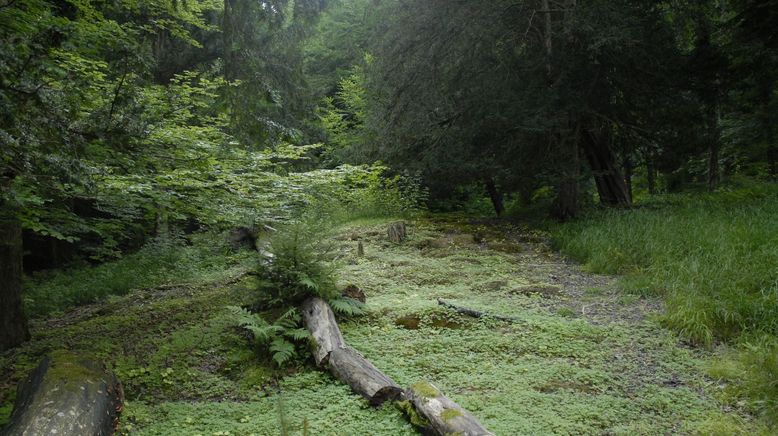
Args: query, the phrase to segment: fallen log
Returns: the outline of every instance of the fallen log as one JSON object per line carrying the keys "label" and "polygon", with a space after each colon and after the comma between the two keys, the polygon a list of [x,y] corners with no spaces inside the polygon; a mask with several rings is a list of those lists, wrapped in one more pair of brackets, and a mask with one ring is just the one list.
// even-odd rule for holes
{"label": "fallen log", "polygon": [[302,303],[301,308],[304,323],[309,332],[310,332],[314,342],[313,352],[315,363],[319,366],[325,366],[328,362],[331,352],[336,349],[344,346],[345,342],[337,325],[334,314],[328,304],[323,300],[319,298],[309,298]]}
{"label": "fallen log", "polygon": [[420,419],[412,420],[417,424],[438,435],[487,436],[495,436],[489,431],[471,414],[456,403],[443,395],[435,386],[427,382],[420,382],[411,386],[405,393],[406,398],[413,406]]}
{"label": "fallen log", "polygon": [[[405,401],[397,401],[411,416],[411,422],[441,436],[454,434],[465,436],[494,436],[487,430],[468,412],[442,394],[437,388],[426,382],[417,383],[404,392],[398,385],[355,350],[346,344],[335,320],[334,314],[328,304],[320,298],[310,298],[301,305],[304,324],[313,337],[313,354],[318,366],[327,366],[335,377],[349,385],[353,391],[363,396],[374,406],[379,406],[388,401],[394,401],[405,397]],[[415,415],[421,419],[414,419]]]}
{"label": "fallen log", "polygon": [[520,321],[516,318],[503,316],[491,314],[484,312],[479,311],[469,308],[452,304],[441,299],[438,299],[438,304],[445,307],[453,310],[458,313],[476,318],[481,318],[486,317],[508,322],[515,322]]}
{"label": "fallen log", "polygon": [[0,433],[4,435],[112,435],[115,430],[119,414],[122,408],[123,392],[118,379],[100,364],[69,352],[55,352],[44,358],[25,380],[20,383],[14,409],[9,423]]}
{"label": "fallen log", "polygon": [[348,346],[336,349],[331,352],[329,360],[330,371],[339,379],[347,384],[356,392],[365,397],[372,406],[379,406],[389,400],[395,400],[404,392],[395,382],[385,375],[354,349]]}
{"label": "fallen log", "polygon": [[337,378],[350,386],[352,390],[366,398],[372,406],[378,406],[387,401],[397,399],[402,393],[402,389],[392,380],[374,366],[360,354],[346,345],[344,340],[335,320],[334,314],[328,304],[320,298],[312,298],[305,301],[301,307],[304,323],[314,340],[313,353],[316,364],[323,367],[327,366],[332,374]]}

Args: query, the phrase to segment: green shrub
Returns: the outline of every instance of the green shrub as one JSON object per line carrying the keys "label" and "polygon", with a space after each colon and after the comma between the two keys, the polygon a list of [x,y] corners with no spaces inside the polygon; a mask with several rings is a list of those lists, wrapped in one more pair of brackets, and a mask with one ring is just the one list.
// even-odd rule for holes
{"label": "green shrub", "polygon": [[285,225],[271,235],[267,246],[262,255],[258,271],[259,282],[258,295],[258,307],[265,309],[279,307],[295,307],[310,297],[319,297],[330,302],[334,310],[351,314],[360,313],[358,302],[342,297],[336,285],[336,275],[337,267],[335,247],[329,239],[331,225],[322,218],[308,216],[303,219]]}

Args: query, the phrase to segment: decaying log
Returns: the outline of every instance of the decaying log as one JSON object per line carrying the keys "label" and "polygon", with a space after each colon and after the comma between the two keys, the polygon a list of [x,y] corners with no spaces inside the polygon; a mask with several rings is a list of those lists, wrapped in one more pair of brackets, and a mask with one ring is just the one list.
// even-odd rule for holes
{"label": "decaying log", "polygon": [[315,362],[318,366],[325,366],[328,362],[331,352],[336,349],[345,346],[345,342],[337,325],[334,314],[328,304],[323,300],[319,298],[310,298],[303,302],[301,309],[305,326],[311,334],[314,341],[313,353]]}
{"label": "decaying log", "polygon": [[346,344],[335,320],[334,314],[328,304],[320,298],[312,298],[305,301],[301,307],[304,323],[314,339],[313,355],[318,366],[327,366],[333,375],[350,386],[357,393],[363,396],[374,406],[378,406],[389,400],[394,400],[402,393],[402,389],[393,381],[376,368],[365,358]]}
{"label": "decaying log", "polygon": [[331,352],[329,360],[329,369],[337,378],[346,383],[356,392],[365,397],[372,406],[378,406],[389,400],[395,400],[403,393],[402,389],[392,380],[385,375],[354,349],[348,346],[336,349]]}
{"label": "decaying log", "polygon": [[119,415],[122,408],[123,392],[120,383],[114,375],[104,369],[102,365],[83,357],[64,351],[58,351],[44,358],[33,372],[20,383],[14,409],[9,423],[0,433],[6,435],[113,435]]}
{"label": "decaying log", "polygon": [[398,244],[402,242],[406,238],[407,234],[406,230],[406,226],[404,222],[397,222],[392,224],[388,227],[387,232],[389,240],[393,242]]}
{"label": "decaying log", "polygon": [[418,382],[405,391],[405,396],[415,409],[427,430],[439,435],[486,436],[495,436],[489,431],[471,414],[456,403],[446,397],[433,385],[427,382]]}
{"label": "decaying log", "polygon": [[486,317],[508,322],[515,322],[519,320],[516,318],[509,317],[491,314],[479,311],[469,308],[455,305],[451,303],[445,301],[441,299],[438,299],[438,304],[453,310],[458,313],[476,318],[481,318]]}

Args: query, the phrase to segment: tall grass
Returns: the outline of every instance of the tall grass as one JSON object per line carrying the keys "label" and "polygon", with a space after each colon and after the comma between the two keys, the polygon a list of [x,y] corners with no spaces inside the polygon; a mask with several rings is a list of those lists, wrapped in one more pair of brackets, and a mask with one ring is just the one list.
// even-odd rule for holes
{"label": "tall grass", "polygon": [[664,322],[690,340],[698,343],[709,344],[716,340],[730,340],[744,333],[778,333],[778,189],[774,186],[712,194],[697,194],[693,196],[669,196],[638,209],[597,211],[576,222],[563,225],[554,231],[554,241],[564,253],[583,262],[593,272],[626,275],[622,282],[624,288],[632,292],[666,296],[667,306]]}
{"label": "tall grass", "polygon": [[778,424],[778,185],[765,185],[711,194],[672,195],[660,197],[637,209],[595,211],[579,221],[556,226],[553,235],[556,246],[569,256],[582,262],[593,272],[624,275],[620,284],[628,292],[664,296],[666,308],[661,320],[690,341],[707,346],[719,342],[733,345],[713,363],[710,375],[727,381],[726,395],[734,405],[745,405],[754,412],[766,418],[768,425]]}

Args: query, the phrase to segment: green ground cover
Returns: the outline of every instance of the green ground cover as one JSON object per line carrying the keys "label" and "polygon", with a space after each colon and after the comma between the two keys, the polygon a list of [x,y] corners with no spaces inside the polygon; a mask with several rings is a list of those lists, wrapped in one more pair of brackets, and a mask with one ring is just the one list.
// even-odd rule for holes
{"label": "green ground cover", "polygon": [[[654,322],[655,300],[651,297],[624,299],[608,278],[586,275],[551,252],[541,241],[543,236],[518,226],[469,223],[460,217],[436,217],[409,222],[409,240],[398,246],[385,240],[386,221],[368,221],[343,227],[335,238],[341,259],[340,285],[355,284],[367,294],[367,315],[340,323],[347,341],[403,387],[427,379],[469,410],[496,434],[619,434],[694,433],[712,434],[755,433],[761,428],[737,408],[726,408],[712,395],[720,386],[704,373],[707,352],[681,345],[673,332]],[[330,376],[303,359],[286,369],[277,369],[268,356],[258,355],[243,331],[233,325],[223,306],[251,303],[256,288],[255,277],[243,274],[253,267],[254,258],[235,255],[220,276],[207,276],[187,284],[134,291],[35,322],[33,341],[0,357],[2,421],[8,418],[15,384],[46,351],[63,348],[91,354],[106,361],[124,383],[127,401],[120,425],[121,433],[138,435],[417,434],[399,410],[389,405],[377,411]],[[491,313],[516,318],[515,322],[467,318],[437,304],[437,298]],[[363,243],[365,256],[357,257],[357,240]]]}

